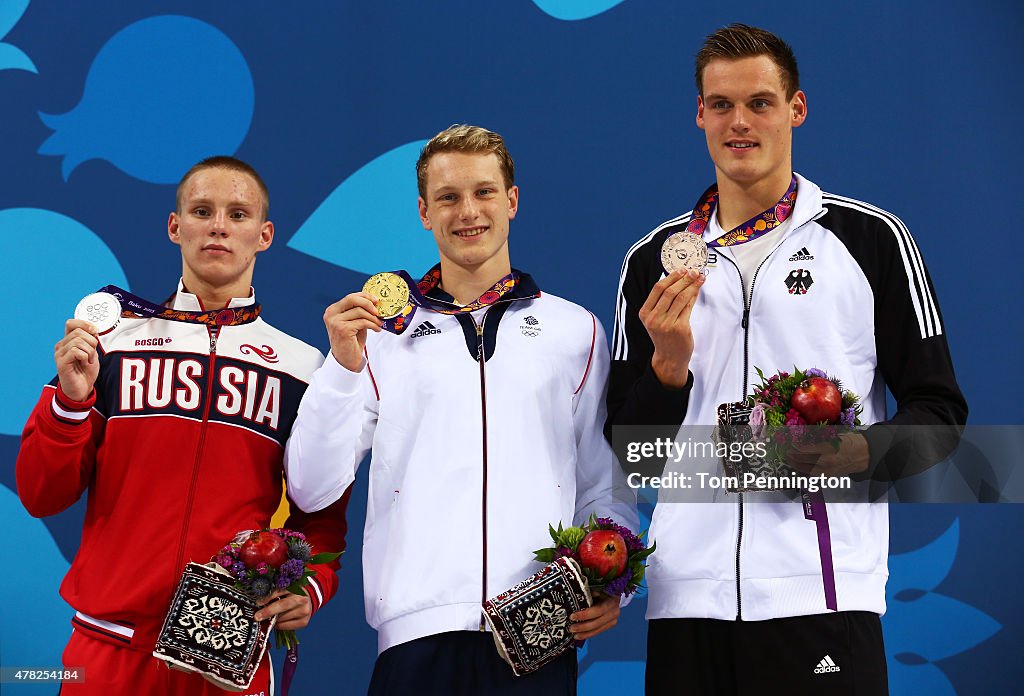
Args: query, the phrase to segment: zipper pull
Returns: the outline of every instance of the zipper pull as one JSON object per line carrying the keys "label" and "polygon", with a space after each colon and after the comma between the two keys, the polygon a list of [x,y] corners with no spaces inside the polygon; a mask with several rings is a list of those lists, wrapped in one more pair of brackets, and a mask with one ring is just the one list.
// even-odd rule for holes
{"label": "zipper pull", "polygon": [[215,329],[210,329],[210,353],[215,355],[216,351],[217,336],[219,332]]}
{"label": "zipper pull", "polygon": [[745,308],[743,312],[742,320],[741,324],[743,329],[747,329],[749,326],[749,318],[750,312],[749,308]]}

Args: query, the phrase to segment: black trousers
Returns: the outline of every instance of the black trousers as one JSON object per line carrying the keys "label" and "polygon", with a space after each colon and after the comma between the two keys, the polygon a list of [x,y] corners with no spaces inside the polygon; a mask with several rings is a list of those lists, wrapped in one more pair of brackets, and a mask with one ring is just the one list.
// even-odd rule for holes
{"label": "black trousers", "polygon": [[571,649],[532,674],[516,677],[510,666],[499,657],[491,633],[476,631],[456,631],[429,636],[393,646],[378,656],[368,691],[370,696],[438,695],[445,696],[575,696],[577,676],[576,650]]}
{"label": "black trousers", "polygon": [[834,613],[749,622],[702,619],[657,619],[649,621],[646,678],[646,696],[737,696],[779,694],[794,696],[882,696],[889,694],[880,616],[869,612],[840,612]]}

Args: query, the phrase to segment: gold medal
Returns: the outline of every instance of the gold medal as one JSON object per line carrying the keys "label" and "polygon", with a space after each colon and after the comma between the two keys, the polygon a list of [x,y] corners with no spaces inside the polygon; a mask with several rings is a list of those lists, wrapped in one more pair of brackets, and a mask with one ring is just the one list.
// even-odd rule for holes
{"label": "gold medal", "polygon": [[398,316],[409,303],[410,292],[407,283],[397,274],[389,272],[382,272],[371,276],[363,286],[363,291],[378,297],[377,308],[379,315],[382,319],[388,319]]}

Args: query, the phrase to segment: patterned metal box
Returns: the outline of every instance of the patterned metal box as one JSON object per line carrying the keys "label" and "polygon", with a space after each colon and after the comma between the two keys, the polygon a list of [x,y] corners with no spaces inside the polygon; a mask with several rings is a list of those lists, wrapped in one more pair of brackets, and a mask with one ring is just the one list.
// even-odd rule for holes
{"label": "patterned metal box", "polygon": [[485,616],[491,628],[499,654],[510,665],[517,676],[533,672],[557,657],[572,645],[574,640],[569,628],[571,614],[591,606],[592,600],[588,586],[576,561],[570,558],[559,558],[526,580],[486,601],[483,606]]}
{"label": "patterned metal box", "polygon": [[189,562],[185,569],[160,633],[153,655],[175,668],[199,673],[209,681],[226,690],[241,691],[249,686],[263,657],[276,618],[257,623],[252,616],[259,608],[249,595],[234,587],[234,578],[214,563],[203,565]]}

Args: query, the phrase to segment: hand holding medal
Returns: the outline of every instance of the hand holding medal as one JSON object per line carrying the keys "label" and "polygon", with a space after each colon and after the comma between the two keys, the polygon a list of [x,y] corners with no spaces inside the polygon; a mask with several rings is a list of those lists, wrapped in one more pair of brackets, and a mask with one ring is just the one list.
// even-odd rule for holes
{"label": "hand holding medal", "polygon": [[655,345],[650,365],[663,386],[675,389],[683,388],[688,381],[689,362],[694,349],[694,340],[690,324],[690,317],[701,287],[706,279],[709,247],[728,247],[757,239],[781,225],[792,213],[796,201],[797,180],[794,174],[786,192],[776,204],[740,225],[708,242],[703,239],[718,203],[718,185],[710,186],[697,202],[685,229],[668,236],[661,247],[660,260],[667,275],[654,285],[646,301],[639,311],[639,318]]}
{"label": "hand holding medal", "polygon": [[451,298],[441,299],[429,294],[440,285],[440,265],[433,267],[418,283],[404,270],[379,273],[372,276],[364,284],[363,293],[374,298],[377,314],[383,321],[380,328],[399,336],[407,329],[417,309],[421,308],[441,314],[454,315],[474,312],[498,302],[518,285],[520,275],[515,270],[500,279],[477,299],[464,305],[456,304]]}
{"label": "hand holding medal", "polygon": [[81,402],[88,398],[98,377],[99,365],[97,350],[99,343],[99,336],[112,330],[120,321],[121,307],[116,297],[104,292],[89,294],[79,302],[74,313],[74,318],[66,322],[64,337],[55,345],[54,358],[61,389],[67,398]]}
{"label": "hand holding medal", "polygon": [[[383,328],[396,333],[401,333],[405,319],[415,309],[410,304],[410,285],[399,272],[383,272],[372,275],[364,284],[361,292],[351,293],[327,308],[324,317],[331,345],[331,352],[335,360],[349,371],[357,372],[362,369],[367,330],[379,331]],[[395,330],[396,323],[400,330]]]}
{"label": "hand holding medal", "polygon": [[701,236],[704,221],[695,216],[685,230],[669,235],[662,244],[660,260],[667,275],[653,287],[647,301],[639,312],[639,317],[652,339],[656,350],[652,358],[652,368],[660,382],[668,388],[680,389],[688,382],[689,362],[694,346],[689,319],[700,289],[707,274],[708,246]]}
{"label": "hand holding medal", "polygon": [[440,284],[440,266],[435,266],[417,283],[403,270],[373,274],[366,282],[361,292],[351,293],[326,309],[324,318],[331,344],[331,353],[338,363],[352,372],[362,371],[367,330],[378,331],[382,329],[400,336],[408,327],[416,310],[421,307],[429,311],[452,315],[472,312],[501,301],[504,296],[516,288],[520,276],[516,270],[499,280],[481,296],[469,304],[459,305],[450,300],[439,299],[428,294]]}
{"label": "hand holding medal", "polygon": [[55,361],[61,388],[68,398],[83,402],[92,391],[99,369],[97,354],[99,337],[111,331],[119,325],[121,318],[150,318],[220,327],[245,324],[256,320],[262,310],[259,304],[200,311],[179,310],[151,302],[113,285],[108,285],[86,296],[77,304],[73,318],[65,324],[65,337],[55,346]]}
{"label": "hand holding medal", "polygon": [[54,347],[54,360],[61,390],[67,398],[77,402],[87,401],[99,374],[99,361],[97,351],[99,339],[92,322],[77,317],[66,322],[64,336]]}
{"label": "hand holding medal", "polygon": [[362,291],[375,297],[376,310],[381,319],[387,320],[397,318],[409,304],[410,296],[409,284],[398,274],[390,272],[383,272],[372,275],[365,283]]}
{"label": "hand holding medal", "polygon": [[348,294],[337,302],[327,307],[324,313],[324,322],[328,333],[333,359],[343,367],[352,372],[360,372],[363,366],[363,353],[368,329],[379,333],[383,324],[376,301],[380,298],[368,290]]}
{"label": "hand holding medal", "polygon": [[324,314],[324,319],[331,345],[331,353],[335,360],[349,371],[358,372],[362,370],[367,329],[378,332],[383,328],[395,333],[401,333],[406,319],[416,308],[410,304],[410,285],[400,272],[383,272],[372,275],[364,284],[361,292],[351,293],[327,308]]}
{"label": "hand holding medal", "polygon": [[650,336],[654,345],[651,366],[658,380],[667,388],[676,389],[684,388],[688,380],[689,364],[694,348],[694,339],[690,323],[690,316],[706,277],[695,269],[685,270],[680,269],[671,272],[655,284],[643,306],[639,310],[638,317]]}

